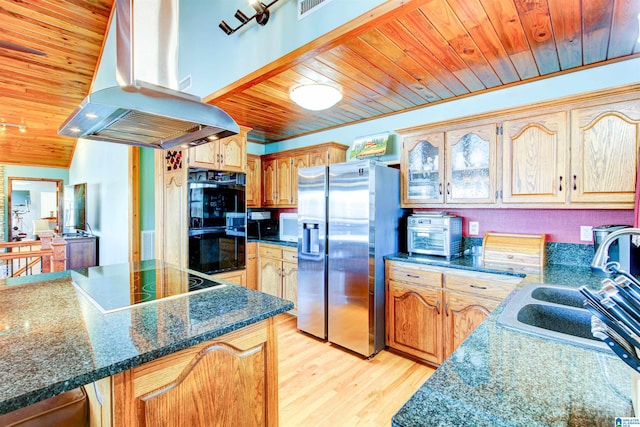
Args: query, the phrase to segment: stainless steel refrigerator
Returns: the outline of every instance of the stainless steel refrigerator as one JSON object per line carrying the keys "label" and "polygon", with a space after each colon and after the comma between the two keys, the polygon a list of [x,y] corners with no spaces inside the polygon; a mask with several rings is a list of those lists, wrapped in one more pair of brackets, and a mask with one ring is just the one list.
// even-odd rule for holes
{"label": "stainless steel refrigerator", "polygon": [[398,228],[401,215],[399,187],[399,171],[374,161],[366,160],[299,169],[298,185],[298,329],[368,357],[373,355],[385,347],[385,309],[384,256],[398,251]]}

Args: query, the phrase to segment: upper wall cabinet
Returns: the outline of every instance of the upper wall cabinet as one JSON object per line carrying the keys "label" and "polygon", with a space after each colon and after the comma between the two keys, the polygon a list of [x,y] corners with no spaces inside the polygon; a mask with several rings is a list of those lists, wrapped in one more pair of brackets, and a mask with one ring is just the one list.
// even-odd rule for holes
{"label": "upper wall cabinet", "polygon": [[217,170],[233,172],[245,172],[246,156],[247,132],[251,129],[241,126],[239,134],[213,141],[209,143],[203,144],[189,149],[189,166]]}
{"label": "upper wall cabinet", "polygon": [[568,189],[568,142],[566,113],[562,111],[530,117],[505,121],[502,126],[503,135],[502,146],[502,194],[504,203],[565,203]]}
{"label": "upper wall cabinet", "polygon": [[472,203],[476,207],[539,207],[632,209],[634,205],[640,136],[640,85],[634,85],[518,108],[396,131],[403,137],[401,170],[403,207],[465,207]]}
{"label": "upper wall cabinet", "polygon": [[297,207],[297,184],[298,170],[303,167],[326,165],[345,161],[347,146],[335,143],[327,143],[308,147],[284,151],[267,155],[261,156],[262,168],[262,207]]}
{"label": "upper wall cabinet", "polygon": [[413,136],[405,139],[402,153],[401,166],[402,203],[409,205],[413,203],[444,203],[444,197],[443,185],[444,177],[444,132]]}
{"label": "upper wall cabinet", "polygon": [[497,153],[497,126],[493,123],[454,130],[445,133],[446,147],[445,157],[447,182],[446,183],[446,203],[494,203],[496,199]]}
{"label": "upper wall cabinet", "polygon": [[638,160],[638,140],[640,133],[640,101],[635,100],[571,110],[571,146],[572,156],[571,173],[571,202],[623,202],[634,203]]}
{"label": "upper wall cabinet", "polygon": [[401,165],[402,203],[406,207],[444,204],[495,203],[497,169],[496,165],[497,153],[496,124],[485,124],[452,130],[445,132],[419,133],[408,136],[404,139]]}
{"label": "upper wall cabinet", "polygon": [[255,208],[261,206],[261,177],[262,173],[260,156],[256,155],[251,155],[247,154],[246,175],[246,208]]}

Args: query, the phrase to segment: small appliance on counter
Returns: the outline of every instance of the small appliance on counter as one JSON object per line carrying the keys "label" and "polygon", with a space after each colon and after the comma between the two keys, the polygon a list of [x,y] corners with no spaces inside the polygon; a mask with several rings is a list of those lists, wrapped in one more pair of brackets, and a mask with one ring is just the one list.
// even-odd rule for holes
{"label": "small appliance on counter", "polygon": [[272,219],[271,211],[258,211],[252,210],[247,212],[247,238],[256,238],[261,239],[267,237],[273,237],[277,236],[277,222]]}
{"label": "small appliance on counter", "polygon": [[462,218],[445,212],[417,212],[407,218],[407,250],[410,256],[414,254],[419,254],[441,256],[446,257],[447,260],[461,256],[462,250]]}
{"label": "small appliance on counter", "polygon": [[281,241],[298,242],[298,213],[280,213],[279,218],[279,237]]}
{"label": "small appliance on counter", "polygon": [[[611,261],[620,263],[620,269],[634,275],[640,274],[640,248],[635,245],[632,240],[632,236],[628,235],[623,235],[618,238],[618,240],[613,242],[609,248],[608,255],[608,261]],[[602,225],[593,228],[594,254],[598,249],[600,243],[611,233],[618,230],[631,227],[630,225]]]}

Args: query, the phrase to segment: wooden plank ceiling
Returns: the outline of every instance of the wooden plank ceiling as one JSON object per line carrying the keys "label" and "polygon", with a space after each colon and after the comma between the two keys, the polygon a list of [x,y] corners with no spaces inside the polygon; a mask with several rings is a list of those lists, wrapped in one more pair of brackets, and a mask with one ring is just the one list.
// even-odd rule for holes
{"label": "wooden plank ceiling", "polygon": [[[64,137],[57,134],[58,127],[88,94],[101,51],[114,0],[0,0],[0,122],[4,122],[26,126],[26,132],[22,133],[18,128],[11,126],[0,132],[0,164],[30,165],[67,168],[70,164],[76,142],[75,138]],[[10,48],[10,44],[43,52],[47,55],[28,53]]]}
{"label": "wooden plank ceiling", "polygon": [[[270,143],[409,110],[452,99],[636,56],[638,52],[638,17],[640,0],[413,0],[409,1],[391,0],[343,27],[204,99],[224,109],[239,123],[253,128],[248,139],[261,143]],[[326,82],[342,88],[344,99],[331,109],[318,112],[304,110],[289,100],[288,93],[292,87],[309,82]]]}
{"label": "wooden plank ceiling", "polygon": [[[254,142],[269,143],[422,107],[426,105],[579,69],[637,56],[639,0],[389,0],[362,16],[205,98],[228,112],[241,124],[254,128],[248,138]],[[69,167],[76,139],[57,136],[57,128],[87,94],[99,59],[114,0],[0,0],[0,46],[8,42],[44,51],[46,57],[0,47],[0,119],[7,122],[27,125],[26,133],[10,126],[0,134],[0,163],[57,167]],[[291,87],[313,81],[332,83],[342,88],[344,99],[331,109],[318,112],[304,110],[291,102],[287,96]]]}

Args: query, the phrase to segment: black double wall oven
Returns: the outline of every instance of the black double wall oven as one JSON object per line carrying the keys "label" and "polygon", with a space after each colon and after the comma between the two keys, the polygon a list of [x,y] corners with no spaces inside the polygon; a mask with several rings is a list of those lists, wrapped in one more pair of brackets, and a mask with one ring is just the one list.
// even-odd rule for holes
{"label": "black double wall oven", "polygon": [[246,179],[245,174],[191,168],[189,172],[188,193],[189,237],[189,268],[207,274],[212,274],[245,268],[246,224],[246,206],[245,201]]}

